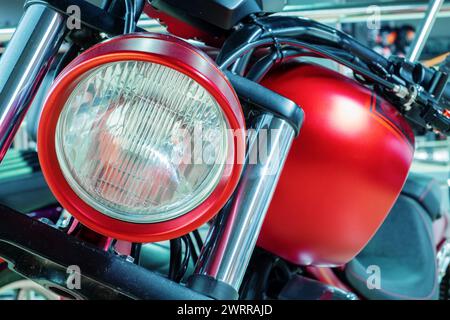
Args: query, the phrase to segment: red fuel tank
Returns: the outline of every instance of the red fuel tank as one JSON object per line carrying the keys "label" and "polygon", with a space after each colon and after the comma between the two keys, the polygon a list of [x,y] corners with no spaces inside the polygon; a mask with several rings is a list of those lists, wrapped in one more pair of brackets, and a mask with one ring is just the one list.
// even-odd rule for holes
{"label": "red fuel tank", "polygon": [[329,266],[346,264],[363,248],[382,223],[398,196],[406,178],[412,161],[414,149],[414,137],[411,128],[394,107],[355,81],[329,69],[313,64],[303,64],[297,62],[284,65],[267,75],[262,84],[276,92],[293,100],[305,110],[305,121],[299,136],[294,142],[271,204],[258,241],[259,246],[296,264]]}

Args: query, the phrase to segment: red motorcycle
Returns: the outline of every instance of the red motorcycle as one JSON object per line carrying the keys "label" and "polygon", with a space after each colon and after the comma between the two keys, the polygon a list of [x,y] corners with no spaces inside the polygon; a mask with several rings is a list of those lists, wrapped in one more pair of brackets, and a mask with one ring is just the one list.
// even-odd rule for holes
{"label": "red motorcycle", "polygon": [[[414,62],[419,50],[407,58],[393,57],[387,59],[338,30],[311,20],[272,14],[282,10],[282,4],[255,0],[221,1],[144,0],[104,1],[102,8],[83,0],[28,0],[23,17],[0,62],[0,158],[4,157],[22,120],[37,93],[46,90],[37,133],[37,147],[41,171],[61,210],[50,219],[34,214],[24,215],[3,205],[0,209],[0,256],[8,262],[8,268],[64,298],[89,299],[424,299],[449,298],[450,242],[446,238],[447,217],[440,210],[440,194],[436,182],[421,175],[408,175],[414,152],[415,136],[433,130],[449,136],[450,123],[448,74]],[[168,34],[147,33],[136,24],[142,12],[166,25]],[[309,61],[311,57],[330,60],[353,71],[351,78]],[[45,80],[51,67],[56,77],[47,93]],[[62,58],[55,59],[64,41],[70,45]]]}

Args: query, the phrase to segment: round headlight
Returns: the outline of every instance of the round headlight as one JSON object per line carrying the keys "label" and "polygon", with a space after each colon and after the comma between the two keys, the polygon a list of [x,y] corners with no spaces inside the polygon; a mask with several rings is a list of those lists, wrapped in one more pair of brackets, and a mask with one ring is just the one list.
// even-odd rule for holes
{"label": "round headlight", "polygon": [[231,86],[209,58],[187,43],[171,37],[147,34],[123,36],[103,43],[82,54],[63,71],[50,92],[42,114],[38,135],[38,150],[44,175],[58,200],[80,221],[100,233],[120,239],[143,242],[165,240],[187,233],[209,220],[230,197],[237,183],[242,167],[244,141],[244,122],[239,103]]}
{"label": "round headlight", "polygon": [[[56,151],[63,174],[75,192],[90,205],[107,215],[122,220],[140,223],[158,222],[178,217],[198,206],[216,187],[221,177],[227,158],[227,134],[228,124],[220,107],[213,97],[193,79],[171,68],[153,63],[137,61],[109,63],[93,71],[77,85],[63,109],[56,128]],[[194,144],[203,151],[201,155],[194,156]],[[197,127],[210,134],[195,134]]]}

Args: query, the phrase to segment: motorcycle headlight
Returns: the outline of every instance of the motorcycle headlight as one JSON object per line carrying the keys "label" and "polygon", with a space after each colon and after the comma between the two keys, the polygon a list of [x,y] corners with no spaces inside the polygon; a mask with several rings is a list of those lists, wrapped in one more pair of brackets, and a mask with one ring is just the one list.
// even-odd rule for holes
{"label": "motorcycle headlight", "polygon": [[108,236],[126,240],[144,242],[166,240],[190,232],[211,218],[225,203],[231,195],[240,176],[244,154],[244,121],[236,95],[227,80],[210,59],[191,45],[172,37],[149,34],[138,34],[119,37],[98,45],[79,56],[61,73],[47,98],[40,122],[38,137],[38,151],[43,172],[53,192],[62,205],[80,221],[96,231]]}

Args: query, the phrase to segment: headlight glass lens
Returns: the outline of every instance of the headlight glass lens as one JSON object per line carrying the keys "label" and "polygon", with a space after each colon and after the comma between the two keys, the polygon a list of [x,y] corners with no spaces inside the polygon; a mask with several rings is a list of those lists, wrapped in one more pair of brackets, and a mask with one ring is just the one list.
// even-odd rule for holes
{"label": "headlight glass lens", "polygon": [[107,64],[93,70],[79,83],[68,99],[61,113],[56,130],[56,153],[64,176],[77,195],[98,211],[113,218],[134,223],[151,223],[169,220],[187,213],[203,202],[215,188],[220,180],[227,160],[228,148],[227,132],[228,124],[218,103],[201,85],[186,75],[171,68],[154,63],[135,61],[126,61]]}

